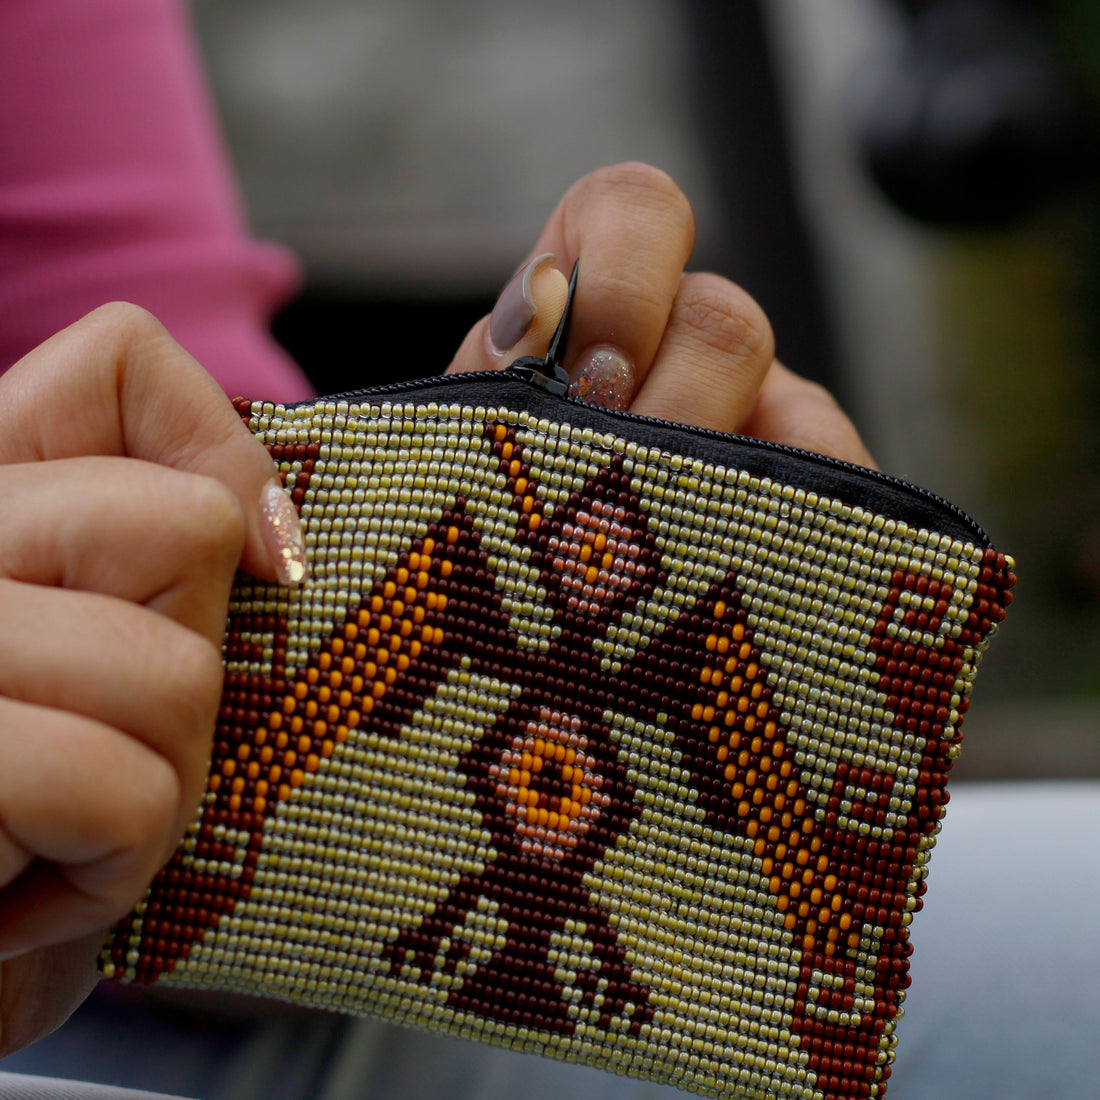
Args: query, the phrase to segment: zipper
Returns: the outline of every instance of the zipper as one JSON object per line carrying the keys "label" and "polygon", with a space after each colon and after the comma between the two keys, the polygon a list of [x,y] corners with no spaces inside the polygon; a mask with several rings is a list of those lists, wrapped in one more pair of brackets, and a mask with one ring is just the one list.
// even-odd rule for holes
{"label": "zipper", "polygon": [[551,392],[562,402],[625,424],[671,429],[698,438],[796,458],[916,497],[947,513],[973,533],[975,542],[985,547],[992,545],[988,534],[970,514],[943,496],[902,478],[840,459],[781,443],[677,423],[663,419],[590,404],[564,394],[556,393],[556,387],[546,386],[547,376],[533,367],[535,360],[523,359],[503,370],[479,371],[417,379],[358,389],[286,406],[292,408],[311,405],[316,401],[357,403],[410,393],[429,387],[434,391],[479,382],[499,382],[503,378],[517,380],[543,393]]}
{"label": "zipper", "polygon": [[428,385],[435,387],[481,381],[499,381],[502,375],[515,379],[573,405],[583,408],[589,416],[595,411],[614,420],[684,433],[694,437],[790,457],[890,488],[920,500],[951,516],[974,535],[975,541],[987,548],[992,544],[988,534],[967,512],[942,496],[906,480],[839,459],[783,444],[676,423],[658,418],[588,404],[568,396],[570,379],[561,362],[567,340],[579,270],[579,260],[574,263],[562,316],[544,358],[530,356],[519,358],[503,371],[483,371],[408,381],[337,395],[326,400],[349,401],[414,391]]}
{"label": "zipper", "polygon": [[[917,496],[939,507],[972,529],[980,542],[989,546],[990,539],[987,533],[969,513],[943,496],[898,476],[888,474],[844,460],[789,445],[762,439],[675,423],[659,418],[639,415],[623,410],[603,408],[604,412],[616,418],[643,425],[678,428],[700,438],[706,438],[812,461],[816,464],[840,471]],[[578,399],[566,397],[572,404],[583,405]]]}

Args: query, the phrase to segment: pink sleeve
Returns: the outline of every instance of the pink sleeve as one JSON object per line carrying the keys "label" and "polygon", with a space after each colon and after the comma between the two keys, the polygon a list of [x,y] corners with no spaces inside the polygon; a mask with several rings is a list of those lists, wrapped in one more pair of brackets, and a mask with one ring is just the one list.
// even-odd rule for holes
{"label": "pink sleeve", "polygon": [[248,238],[214,114],[205,90],[186,13],[180,0],[1,0],[0,5],[0,315],[0,371],[51,334],[103,302],[122,298],[149,308],[231,394],[293,401],[312,392],[302,373],[266,334],[270,316],[294,290],[299,276],[294,260],[283,250]]}

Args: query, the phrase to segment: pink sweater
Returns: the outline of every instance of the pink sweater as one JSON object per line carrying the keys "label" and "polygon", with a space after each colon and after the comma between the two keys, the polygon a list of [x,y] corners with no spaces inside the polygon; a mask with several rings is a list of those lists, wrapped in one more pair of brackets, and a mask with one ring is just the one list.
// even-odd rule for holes
{"label": "pink sweater", "polygon": [[122,298],[149,308],[230,393],[289,401],[310,395],[304,376],[267,335],[267,321],[297,286],[297,267],[287,252],[248,238],[210,100],[205,90],[184,6],[179,0],[1,0],[0,17],[0,372],[52,333],[103,302]]}

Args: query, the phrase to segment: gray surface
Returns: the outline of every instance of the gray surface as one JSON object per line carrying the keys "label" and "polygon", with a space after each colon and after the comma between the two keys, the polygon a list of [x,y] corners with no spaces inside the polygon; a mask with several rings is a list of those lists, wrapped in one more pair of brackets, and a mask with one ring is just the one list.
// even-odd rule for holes
{"label": "gray surface", "polygon": [[167,1096],[161,1093],[154,1093],[40,1077],[0,1073],[0,1100],[187,1100],[183,1098]]}
{"label": "gray surface", "polygon": [[913,923],[913,985],[899,1029],[899,1054],[888,1100],[950,1100],[993,1096],[1001,1100],[1093,1100],[1100,1095],[1100,1063],[1095,1046],[1100,1025],[1100,940],[1095,931],[1100,902],[1100,783],[960,786],[950,804],[941,839],[933,855],[926,907]]}

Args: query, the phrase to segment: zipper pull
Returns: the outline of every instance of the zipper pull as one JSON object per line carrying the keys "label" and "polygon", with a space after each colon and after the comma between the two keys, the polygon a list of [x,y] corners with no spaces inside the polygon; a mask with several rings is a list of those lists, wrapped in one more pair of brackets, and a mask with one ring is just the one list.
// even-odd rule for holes
{"label": "zipper pull", "polygon": [[507,369],[525,380],[558,396],[566,396],[570,385],[570,377],[560,362],[565,346],[577,282],[579,265],[579,259],[573,266],[568,288],[567,299],[564,310],[545,357],[525,356],[514,361]]}

